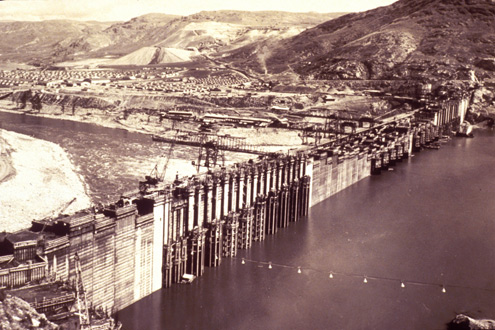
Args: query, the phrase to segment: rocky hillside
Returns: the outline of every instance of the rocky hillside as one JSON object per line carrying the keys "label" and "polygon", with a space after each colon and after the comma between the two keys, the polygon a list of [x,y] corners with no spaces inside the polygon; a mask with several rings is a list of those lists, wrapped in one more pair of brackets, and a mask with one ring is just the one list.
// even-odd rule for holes
{"label": "rocky hillside", "polygon": [[112,24],[99,31],[83,34],[79,36],[66,39],[54,45],[54,54],[57,58],[70,59],[75,57],[80,58],[109,55],[124,55],[146,46],[150,46],[162,40],[167,26],[172,21],[180,16],[161,14],[149,14],[134,18],[126,22],[120,22]]}
{"label": "rocky hillside", "polygon": [[6,297],[0,290],[0,329],[9,329],[14,330],[29,329],[50,330],[54,330],[59,328],[57,325],[52,323],[47,320],[44,314],[40,314],[33,309],[28,303],[21,299],[16,297],[8,296]]}
{"label": "rocky hillside", "polygon": [[246,11],[224,10],[218,11],[204,11],[188,16],[186,20],[195,21],[212,21],[250,26],[255,27],[289,27],[295,25],[305,27],[312,27],[318,24],[343,15],[343,13],[317,13],[313,12],[303,13],[299,13],[279,11],[258,11],[250,12]]}
{"label": "rocky hillside", "polygon": [[329,21],[307,30],[294,37],[271,44],[262,43],[245,47],[233,53],[229,59],[239,66],[247,66],[258,71],[264,70],[265,62],[269,72],[278,72],[293,70],[304,76],[327,79],[369,79],[420,78],[430,77],[462,79],[469,77],[469,68],[476,68],[479,74],[486,74],[495,69],[494,62],[488,58],[495,58],[495,2],[488,0],[400,0],[391,5],[360,13],[349,14]]}
{"label": "rocky hillside", "polygon": [[196,14],[175,19],[154,31],[153,38],[148,38],[147,44],[165,49],[180,49],[195,48],[202,52],[210,54],[227,51],[262,41],[269,40],[279,40],[294,36],[308,28],[330,19],[342,15],[338,13],[327,14],[311,13],[267,12],[223,11],[204,11]]}
{"label": "rocky hillside", "polygon": [[134,18],[126,22],[109,23],[93,22],[61,21],[26,22],[0,22],[0,32],[2,36],[0,43],[0,61],[10,61],[34,64],[50,64],[56,62],[106,56],[124,56],[144,47],[184,48],[193,47],[209,53],[234,49],[259,41],[274,38],[280,39],[294,36],[306,29],[341,15],[337,13],[329,14],[307,13],[269,12],[216,11],[204,12],[184,17],[162,14],[150,14]]}
{"label": "rocky hillside", "polygon": [[8,61],[29,62],[33,63],[42,62],[57,52],[58,45],[67,40],[71,40],[83,36],[95,34],[111,25],[110,23],[92,22],[82,22],[63,20],[49,20],[51,21],[33,22],[0,22],[0,61],[3,62]]}

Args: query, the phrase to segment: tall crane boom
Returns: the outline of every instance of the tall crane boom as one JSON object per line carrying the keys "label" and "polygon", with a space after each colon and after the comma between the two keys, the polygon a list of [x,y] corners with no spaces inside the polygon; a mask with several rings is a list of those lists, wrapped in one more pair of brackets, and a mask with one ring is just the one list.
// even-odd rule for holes
{"label": "tall crane boom", "polygon": [[145,181],[139,182],[139,189],[141,193],[146,193],[150,186],[157,186],[159,183],[164,181],[165,176],[168,166],[170,159],[172,155],[175,144],[173,141],[169,144],[169,148],[164,156],[165,161],[163,166],[160,172],[159,163],[156,163],[149,175],[145,176]]}

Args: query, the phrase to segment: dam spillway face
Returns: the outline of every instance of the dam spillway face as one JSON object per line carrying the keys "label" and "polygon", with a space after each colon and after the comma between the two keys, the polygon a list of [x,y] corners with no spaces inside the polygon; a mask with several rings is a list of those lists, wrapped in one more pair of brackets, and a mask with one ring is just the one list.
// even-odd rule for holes
{"label": "dam spillway face", "polygon": [[[0,234],[0,242],[3,253],[0,257],[0,287],[13,288],[44,281],[60,281],[73,284],[78,277],[77,266],[79,262],[87,300],[108,312],[116,312],[160,289],[204,274],[205,268],[219,266],[223,259],[235,257],[239,251],[251,248],[254,242],[258,242],[308,215],[310,207],[369,176],[379,174],[424,148],[434,148],[441,137],[459,125],[466,103],[461,99],[456,106],[451,101],[448,106],[420,113],[414,117],[380,124],[325,144],[287,154],[263,156],[259,159],[216,170],[200,175],[180,179],[171,184],[146,192],[130,193],[115,203],[98,209],[84,210],[72,215],[33,221],[31,229],[14,233]],[[8,267],[13,259],[17,267]]]}

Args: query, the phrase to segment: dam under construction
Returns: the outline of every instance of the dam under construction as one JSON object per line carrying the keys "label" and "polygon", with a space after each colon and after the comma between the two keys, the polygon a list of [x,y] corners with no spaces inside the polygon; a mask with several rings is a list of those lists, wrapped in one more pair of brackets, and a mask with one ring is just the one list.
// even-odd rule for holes
{"label": "dam under construction", "polygon": [[[469,103],[467,98],[445,101],[439,108],[422,109],[408,115],[401,115],[380,123],[375,123],[333,141],[303,150],[274,155],[267,155],[255,160],[189,177],[178,176],[174,183],[126,194],[116,203],[82,211],[72,215],[34,221],[31,229],[3,235],[2,246],[8,254],[0,256],[0,262],[5,265],[0,271],[0,287],[7,288],[13,293],[28,284],[47,282],[64,282],[73,283],[78,279],[84,282],[85,297],[93,308],[115,313],[160,289],[191,280],[204,274],[206,267],[218,267],[225,258],[236,257],[239,249],[249,249],[254,242],[258,242],[308,215],[309,208],[368,176],[387,171],[423,148],[437,148],[440,140],[463,122]],[[41,310],[54,312],[67,301],[58,296],[31,303]]]}

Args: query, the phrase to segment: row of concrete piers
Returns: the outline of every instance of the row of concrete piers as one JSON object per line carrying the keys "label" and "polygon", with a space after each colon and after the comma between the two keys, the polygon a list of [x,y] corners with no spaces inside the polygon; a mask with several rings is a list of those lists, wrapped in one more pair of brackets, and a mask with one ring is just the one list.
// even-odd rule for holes
{"label": "row of concrete piers", "polygon": [[[167,287],[182,280],[184,274],[199,276],[203,274],[205,267],[214,267],[220,265],[223,258],[236,256],[238,249],[249,249],[253,242],[264,240],[267,235],[276,233],[278,228],[283,228],[307,215],[309,209],[310,177],[305,174],[307,158],[304,154],[299,154],[247,163],[228,169],[224,169],[199,177],[178,181],[161,193],[154,193],[143,198],[155,201],[162,200],[168,213],[163,215],[165,220],[164,241],[164,280],[163,285]],[[143,199],[136,200],[138,211]]]}

